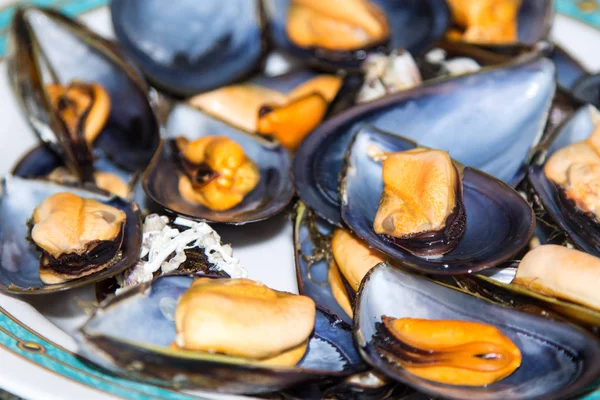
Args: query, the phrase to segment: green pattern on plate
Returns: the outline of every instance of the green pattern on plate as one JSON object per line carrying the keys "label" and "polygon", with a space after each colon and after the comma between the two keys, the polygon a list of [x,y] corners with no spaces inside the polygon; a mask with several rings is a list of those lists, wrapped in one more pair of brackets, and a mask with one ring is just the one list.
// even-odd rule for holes
{"label": "green pattern on plate", "polygon": [[[186,400],[199,399],[197,397],[180,393],[167,389],[122,378],[101,370],[14,321],[4,310],[0,307],[0,347],[8,350],[50,371],[87,386],[122,398],[136,400],[152,398],[172,400]],[[558,12],[583,21],[593,26],[600,28],[600,0],[555,0]],[[76,16],[107,4],[109,0],[25,0],[17,3],[55,7],[70,16]],[[4,55],[6,48],[6,33],[16,5],[10,5],[0,9],[0,57]],[[600,391],[596,391],[583,398],[587,400],[600,400]]]}

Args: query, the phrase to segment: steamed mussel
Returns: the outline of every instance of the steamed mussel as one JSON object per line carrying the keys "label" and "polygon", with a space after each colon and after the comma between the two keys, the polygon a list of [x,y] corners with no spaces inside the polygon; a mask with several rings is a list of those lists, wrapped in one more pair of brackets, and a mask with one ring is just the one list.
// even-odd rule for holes
{"label": "steamed mussel", "polygon": [[37,294],[66,290],[114,276],[131,266],[138,260],[142,238],[141,215],[137,205],[94,188],[83,188],[58,184],[50,181],[7,176],[3,183],[3,193],[0,205],[1,218],[3,222],[0,226],[0,250],[4,256],[0,264],[0,290],[17,294]]}
{"label": "steamed mussel", "polygon": [[122,210],[102,203],[96,200],[86,199],[67,192],[60,192],[47,198],[35,208],[31,221],[31,239],[38,246],[42,253],[40,265],[40,279],[47,284],[61,283],[95,273],[108,267],[118,259],[123,238],[124,226],[126,222],[126,214]]}
{"label": "steamed mussel", "polygon": [[296,56],[302,61],[308,62],[327,69],[343,68],[353,70],[358,69],[369,53],[387,53],[391,50],[404,48],[416,54],[427,48],[444,34],[449,22],[449,11],[445,1],[434,0],[420,1],[368,0],[335,1],[321,2],[313,0],[265,0],[265,7],[269,20],[268,30],[272,41],[276,48]]}
{"label": "steamed mussel", "polygon": [[600,343],[587,332],[571,324],[554,321],[510,309],[491,303],[386,264],[380,264],[369,272],[361,284],[355,310],[355,337],[362,355],[372,365],[391,377],[431,396],[455,399],[475,398],[482,399],[508,399],[561,398],[577,395],[600,376]]}
{"label": "steamed mussel", "polygon": [[[277,291],[247,279],[215,279],[170,275],[137,286],[106,300],[83,327],[78,338],[83,354],[91,360],[117,373],[125,373],[171,386],[204,388],[226,393],[256,393],[274,391],[300,383],[339,378],[364,370],[365,366],[355,350],[350,327],[336,318],[315,307],[314,302],[306,297]],[[134,363],[138,368],[129,368]]]}
{"label": "steamed mussel", "polygon": [[511,259],[526,246],[534,231],[535,221],[533,211],[521,195],[504,183],[474,168],[460,166],[444,152],[421,148],[413,141],[366,126],[358,132],[348,148],[340,184],[341,212],[344,222],[359,238],[375,249],[387,255],[390,260],[423,273],[447,275],[469,273],[494,266]]}
{"label": "steamed mussel", "polygon": [[63,161],[55,164],[55,170],[47,171],[46,160],[22,160],[30,164],[27,168],[29,177],[44,177],[63,183],[90,183],[124,197],[128,195],[133,175],[147,165],[159,143],[158,124],[148,96],[148,87],[140,74],[112,43],[95,34],[83,25],[53,10],[25,6],[15,12],[9,35],[8,70],[13,89],[33,130]]}
{"label": "steamed mussel", "polygon": [[462,198],[463,194],[462,178],[458,168],[445,151],[417,148],[391,154],[384,154],[377,156],[383,158],[382,173],[384,188],[373,224],[374,231],[415,254],[426,256],[433,256],[450,252],[456,246],[466,227],[466,215]]}

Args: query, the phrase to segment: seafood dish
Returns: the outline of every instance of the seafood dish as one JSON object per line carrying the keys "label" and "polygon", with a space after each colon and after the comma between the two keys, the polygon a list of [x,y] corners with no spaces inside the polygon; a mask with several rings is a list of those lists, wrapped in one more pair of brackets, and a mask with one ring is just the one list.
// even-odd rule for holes
{"label": "seafood dish", "polygon": [[[19,115],[36,142],[2,177],[0,195],[0,300],[35,308],[57,326],[75,357],[89,376],[128,390],[141,387],[135,397],[178,398],[253,395],[269,398],[378,400],[426,398],[504,400],[575,398],[597,389],[600,378],[600,195],[600,112],[597,108],[596,76],[565,49],[550,41],[554,2],[531,0],[291,0],[171,1],[166,10],[159,0],[112,0],[107,8],[113,28],[110,39],[55,9],[28,5],[16,7],[7,34],[6,70]],[[52,355],[55,347],[15,337],[22,354]],[[5,328],[0,318],[0,340]]]}

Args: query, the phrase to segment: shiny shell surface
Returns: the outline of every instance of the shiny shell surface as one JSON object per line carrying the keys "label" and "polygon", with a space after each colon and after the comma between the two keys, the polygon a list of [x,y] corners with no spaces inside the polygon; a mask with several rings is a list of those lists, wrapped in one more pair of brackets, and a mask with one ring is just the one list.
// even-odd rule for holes
{"label": "shiny shell surface", "polygon": [[466,228],[456,247],[446,254],[432,258],[419,257],[376,234],[373,229],[373,223],[379,204],[379,199],[383,190],[382,169],[381,163],[370,158],[368,153],[371,148],[375,147],[386,153],[393,153],[418,147],[415,142],[365,126],[357,135],[349,147],[340,187],[340,195],[342,199],[342,218],[354,233],[372,247],[388,255],[393,260],[422,273],[437,274],[460,274],[469,273],[499,264],[511,259],[526,246],[534,231],[535,221],[533,211],[527,202],[513,189],[496,179],[474,168],[466,167],[462,170],[463,200],[466,213]]}
{"label": "shiny shell surface", "polygon": [[[174,351],[168,348],[176,336],[174,314],[177,301],[193,281],[192,277],[171,275],[158,278],[153,282],[140,285],[102,303],[101,307],[82,328],[79,343],[85,355],[95,362],[114,372],[132,374],[139,378],[170,386],[209,389],[229,393],[253,393],[274,391],[303,382],[345,376],[366,368],[354,345],[350,326],[332,316],[317,310],[314,332],[310,338],[307,352],[302,360],[294,367],[268,367],[242,359],[215,354]],[[134,370],[130,368],[133,364],[137,366]]]}
{"label": "shiny shell surface", "polygon": [[[570,324],[555,322],[492,304],[418,276],[410,274],[386,264],[380,264],[367,275],[362,283],[357,302],[355,321],[355,338],[363,357],[373,366],[380,369],[387,375],[430,395],[455,399],[474,398],[486,400],[495,399],[539,399],[568,397],[579,393],[600,376],[600,343],[588,333]],[[522,354],[522,365],[505,379],[483,387],[452,386],[423,379],[409,373],[397,365],[387,361],[374,346],[372,341],[376,323],[380,322],[382,314],[396,318],[410,317],[414,318],[473,321],[493,325],[518,346]]]}
{"label": "shiny shell surface", "polygon": [[[140,211],[137,205],[101,192],[61,185],[37,179],[25,179],[9,175],[3,180],[3,193],[0,203],[0,217],[3,222],[0,226],[0,242],[2,258],[0,262],[0,291],[15,294],[41,294],[66,290],[112,277],[135,263],[139,255],[142,237],[142,224]],[[99,201],[124,211],[127,217],[123,234],[123,242],[120,249],[122,254],[118,261],[100,272],[68,282],[52,285],[46,285],[39,278],[40,253],[34,244],[28,240],[30,227],[28,223],[36,206],[51,195],[65,190],[79,196]]]}

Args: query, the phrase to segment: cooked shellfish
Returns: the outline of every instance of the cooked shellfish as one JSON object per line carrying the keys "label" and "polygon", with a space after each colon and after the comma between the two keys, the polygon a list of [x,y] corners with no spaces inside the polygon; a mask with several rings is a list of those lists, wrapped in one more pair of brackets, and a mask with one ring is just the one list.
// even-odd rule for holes
{"label": "cooked shellfish", "polygon": [[493,326],[484,323],[452,320],[433,320],[414,318],[397,318],[382,316],[382,321],[378,327],[379,335],[374,337],[374,342],[391,362],[397,362],[410,373],[429,380],[453,385],[476,386],[484,386],[503,379],[510,375],[520,366],[522,358],[519,348],[508,338]]}
{"label": "cooked shellfish", "polygon": [[193,97],[188,101],[191,105],[244,131],[274,137],[284,146],[292,150],[298,147],[302,141],[323,119],[328,107],[340,89],[343,81],[339,76],[323,74],[307,80],[297,86],[287,94],[279,90],[255,83],[239,84],[225,87]]}
{"label": "cooked shellfish", "polygon": [[175,140],[184,174],[179,178],[179,190],[182,196],[187,200],[194,203],[198,203],[213,210],[229,210],[243,201],[244,197],[254,189],[260,180],[260,172],[255,163],[246,156],[241,146],[234,141],[224,136],[207,136],[190,142],[184,136]]}
{"label": "cooked shellfish", "polygon": [[95,200],[85,199],[71,193],[64,192],[52,195],[43,201],[34,211],[31,221],[33,225],[31,232],[31,238],[43,253],[40,265],[40,279],[47,284],[54,284],[61,283],[95,273],[110,266],[119,256],[119,251],[123,238],[123,230],[126,220],[126,215],[123,211]]}
{"label": "cooked shellfish", "polygon": [[517,41],[517,16],[522,0],[450,0],[449,4],[451,8],[453,20],[463,31],[456,30],[451,30],[447,33],[450,38],[463,40],[474,43],[509,43]]}
{"label": "cooked shellfish", "polygon": [[220,279],[200,278],[193,283],[188,290],[179,300],[175,315],[177,334],[175,344],[178,349],[223,354],[255,360],[273,365],[294,365],[305,355],[309,337],[314,327],[315,319],[315,304],[310,298],[276,291],[256,282],[246,279]]}
{"label": "cooked shellfish", "polygon": [[456,246],[466,226],[466,215],[462,199],[462,176],[445,151],[416,148],[407,151],[386,155],[382,169],[384,188],[373,224],[373,228],[377,234],[385,235],[399,245],[418,255],[432,256],[449,252]]}
{"label": "cooked shellfish", "polygon": [[556,245],[542,245],[528,252],[519,264],[516,275],[512,283],[525,287],[535,292],[571,301],[600,311],[600,294],[597,287],[597,283],[600,279],[600,259],[584,252]]}
{"label": "cooked shellfish", "polygon": [[368,47],[387,40],[389,33],[389,27],[384,13],[378,6],[366,0],[355,0],[343,1],[337,0],[325,2],[317,0],[292,0],[288,13],[287,28],[287,33],[292,42],[301,47],[319,47],[331,50],[353,50]]}

